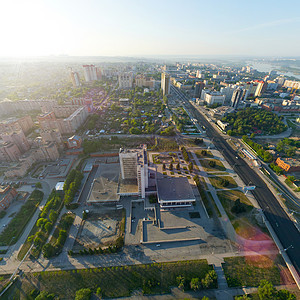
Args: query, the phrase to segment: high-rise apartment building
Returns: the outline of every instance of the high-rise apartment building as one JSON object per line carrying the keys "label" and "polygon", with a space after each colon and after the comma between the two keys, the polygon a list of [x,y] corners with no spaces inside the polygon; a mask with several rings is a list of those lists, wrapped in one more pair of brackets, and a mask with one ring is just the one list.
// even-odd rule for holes
{"label": "high-rise apartment building", "polygon": [[164,96],[170,94],[170,75],[166,73],[163,72],[161,75],[161,88],[163,92],[163,94]]}
{"label": "high-rise apartment building", "polygon": [[243,99],[245,92],[246,91],[240,88],[237,88],[233,93],[231,100],[231,104],[230,102],[231,107],[232,107],[236,109],[238,106],[241,100],[242,99]]}
{"label": "high-rise apartment building", "polygon": [[203,82],[196,82],[195,87],[194,97],[196,98],[200,98],[201,96],[202,90],[204,89],[205,85]]}
{"label": "high-rise apartment building", "polygon": [[21,155],[21,153],[19,149],[16,144],[13,143],[0,140],[0,161],[18,161],[18,160]]}
{"label": "high-rise apartment building", "polygon": [[84,71],[84,73],[85,81],[88,82],[92,81],[97,80],[97,74],[96,67],[93,65],[83,65]]}
{"label": "high-rise apartment building", "polygon": [[75,87],[77,87],[81,85],[79,76],[78,72],[71,71],[70,73],[70,77],[73,85]]}
{"label": "high-rise apartment building", "polygon": [[118,77],[119,88],[122,89],[132,88],[133,86],[133,74],[131,73],[120,73]]}
{"label": "high-rise apartment building", "polygon": [[30,149],[30,145],[22,130],[20,130],[18,131],[2,133],[0,134],[3,141],[10,142],[16,145],[22,154]]}
{"label": "high-rise apartment building", "polygon": [[146,145],[142,145],[142,147],[138,149],[125,149],[121,148],[119,154],[120,165],[121,171],[121,175],[123,180],[137,180],[139,195],[143,198],[145,198],[145,191],[148,186],[148,170],[147,153],[147,149]]}

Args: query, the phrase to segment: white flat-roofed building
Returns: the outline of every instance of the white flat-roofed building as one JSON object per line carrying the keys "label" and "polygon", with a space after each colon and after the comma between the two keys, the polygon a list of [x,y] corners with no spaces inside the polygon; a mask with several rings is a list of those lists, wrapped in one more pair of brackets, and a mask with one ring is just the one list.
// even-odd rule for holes
{"label": "white flat-roofed building", "polygon": [[205,98],[204,100],[208,106],[209,105],[219,104],[223,105],[225,100],[225,95],[223,95],[219,92],[214,91],[206,93],[205,94]]}
{"label": "white flat-roofed building", "polygon": [[157,179],[157,189],[158,201],[161,208],[174,208],[187,207],[191,207],[196,200],[190,184],[186,177],[177,177],[179,178],[171,177],[166,177]]}

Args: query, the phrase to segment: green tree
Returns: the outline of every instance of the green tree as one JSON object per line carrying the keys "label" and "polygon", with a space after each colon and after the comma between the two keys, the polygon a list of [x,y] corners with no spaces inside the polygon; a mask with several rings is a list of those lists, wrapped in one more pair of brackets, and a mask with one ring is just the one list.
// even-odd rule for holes
{"label": "green tree", "polygon": [[164,170],[166,170],[166,166],[165,163],[163,163],[162,168]]}
{"label": "green tree", "polygon": [[200,279],[198,278],[192,278],[190,284],[191,289],[193,289],[195,291],[200,289],[201,285]]}
{"label": "green tree", "polygon": [[101,287],[98,287],[96,293],[99,297],[100,296],[102,295],[102,291]]}
{"label": "green tree", "polygon": [[45,230],[49,233],[51,231],[52,227],[53,224],[51,222],[47,222],[44,226]]}
{"label": "green tree", "polygon": [[55,249],[52,244],[48,243],[44,245],[42,250],[44,257],[48,258],[52,257],[55,253]]}
{"label": "green tree", "polygon": [[183,290],[184,292],[185,282],[185,278],[182,276],[180,275],[176,277],[176,281],[179,289]]}
{"label": "green tree", "polygon": [[227,133],[229,136],[233,136],[233,131],[232,130],[228,130]]}
{"label": "green tree", "polygon": [[41,293],[34,299],[37,300],[51,300],[55,298],[55,294],[50,294],[46,291],[41,291]]}
{"label": "green tree", "polygon": [[188,167],[189,171],[192,172],[193,170],[193,163],[191,162],[189,162]]}
{"label": "green tree", "polygon": [[42,184],[39,182],[38,181],[35,185],[36,188],[41,189],[42,189]]}
{"label": "green tree", "polygon": [[178,163],[177,162],[176,169],[177,170],[179,171],[180,169],[180,164]]}
{"label": "green tree", "polygon": [[277,292],[276,299],[281,300],[296,300],[296,296],[292,293],[287,290],[283,289]]}
{"label": "green tree", "polygon": [[169,169],[170,170],[172,171],[173,169],[173,164],[171,163],[170,162]]}
{"label": "green tree", "polygon": [[289,180],[292,182],[296,181],[295,180],[295,176],[288,175],[287,178]]}
{"label": "green tree", "polygon": [[210,167],[214,168],[216,166],[216,162],[214,160],[210,160],[208,163]]}
{"label": "green tree", "polygon": [[36,227],[42,228],[43,228],[43,227],[45,223],[46,221],[47,223],[47,219],[43,218],[39,218],[37,221],[36,225],[38,226]]}
{"label": "green tree", "polygon": [[274,287],[271,283],[266,280],[262,280],[258,288],[258,294],[260,299],[263,300],[271,300],[275,298],[276,292],[275,288]]}
{"label": "green tree", "polygon": [[89,288],[83,288],[77,291],[76,292],[75,300],[89,300],[91,296],[92,292]]}
{"label": "green tree", "polygon": [[50,221],[53,223],[57,220],[58,214],[56,211],[52,210],[51,209],[49,216]]}
{"label": "green tree", "polygon": [[245,300],[250,299],[247,295],[243,295],[241,296],[237,296],[233,299],[238,300]]}

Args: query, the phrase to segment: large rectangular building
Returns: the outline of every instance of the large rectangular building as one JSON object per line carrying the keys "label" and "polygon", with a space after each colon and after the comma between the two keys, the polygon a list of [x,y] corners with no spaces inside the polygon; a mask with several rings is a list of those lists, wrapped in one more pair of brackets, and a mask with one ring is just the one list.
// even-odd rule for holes
{"label": "large rectangular building", "polygon": [[177,178],[173,177],[166,177],[157,179],[157,189],[158,201],[161,208],[166,208],[171,209],[169,208],[191,207],[196,200],[191,187],[190,183],[186,177],[179,177]]}

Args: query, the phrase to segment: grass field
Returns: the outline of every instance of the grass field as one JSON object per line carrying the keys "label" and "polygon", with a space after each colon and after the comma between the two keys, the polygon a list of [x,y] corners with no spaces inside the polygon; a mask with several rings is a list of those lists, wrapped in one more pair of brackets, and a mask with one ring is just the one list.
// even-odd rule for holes
{"label": "grass field", "polygon": [[[213,172],[226,171],[226,169],[221,161],[216,159],[200,159],[199,161],[202,166],[204,171],[207,172]],[[209,164],[209,161],[214,161],[216,163],[215,167],[211,167]]]}
{"label": "grass field", "polygon": [[202,279],[213,267],[208,265],[206,260],[197,260],[191,261],[168,263],[159,263],[143,265],[103,268],[86,269],[67,271],[48,272],[36,273],[27,273],[24,277],[19,285],[16,284],[14,290],[13,289],[7,294],[6,299],[10,299],[23,293],[27,294],[38,285],[41,289],[53,293],[61,299],[74,299],[76,291],[82,288],[90,288],[94,293],[99,286],[103,293],[103,297],[119,297],[130,296],[134,290],[141,289],[145,294],[168,293],[173,286],[177,286],[176,277],[181,275],[185,278],[187,289],[191,279],[195,277]]}
{"label": "grass field", "polygon": [[280,274],[282,270],[286,268],[286,266],[282,259],[280,255],[277,255],[274,260],[264,256],[242,257],[236,257],[224,258],[225,263],[223,265],[225,276],[229,287],[248,286],[258,286],[261,280],[265,279],[271,282],[272,284],[277,285],[283,284]]}
{"label": "grass field", "polygon": [[207,192],[208,197],[209,197],[212,204],[216,212],[217,216],[217,217],[221,217],[221,214],[212,196],[210,192]]}
{"label": "grass field", "polygon": [[[270,239],[265,235],[269,233],[268,232],[265,226],[258,223],[255,217],[255,211],[253,206],[249,200],[242,192],[234,190],[226,190],[222,191],[218,191],[217,194],[235,230],[238,234],[244,238],[249,239],[260,239],[258,240],[266,239]],[[245,212],[237,214],[233,213],[231,210],[234,204],[237,199],[240,199],[240,202],[243,203],[246,210]]]}
{"label": "grass field", "polygon": [[18,213],[13,218],[8,225],[0,235],[0,245],[4,246],[5,245],[12,245],[16,243],[23,232],[27,224],[32,217],[43,198],[44,193],[38,190],[34,190],[27,201],[23,205]]}
{"label": "grass field", "polygon": [[[231,188],[236,188],[237,186],[236,182],[234,180],[231,176],[212,176],[214,177],[209,177],[209,179],[211,183],[216,189]],[[227,186],[223,186],[221,183],[221,180],[224,179],[228,180],[229,184]]]}
{"label": "grass field", "polygon": [[212,152],[208,150],[199,150],[195,151],[196,156],[199,158],[212,158],[213,156]]}

